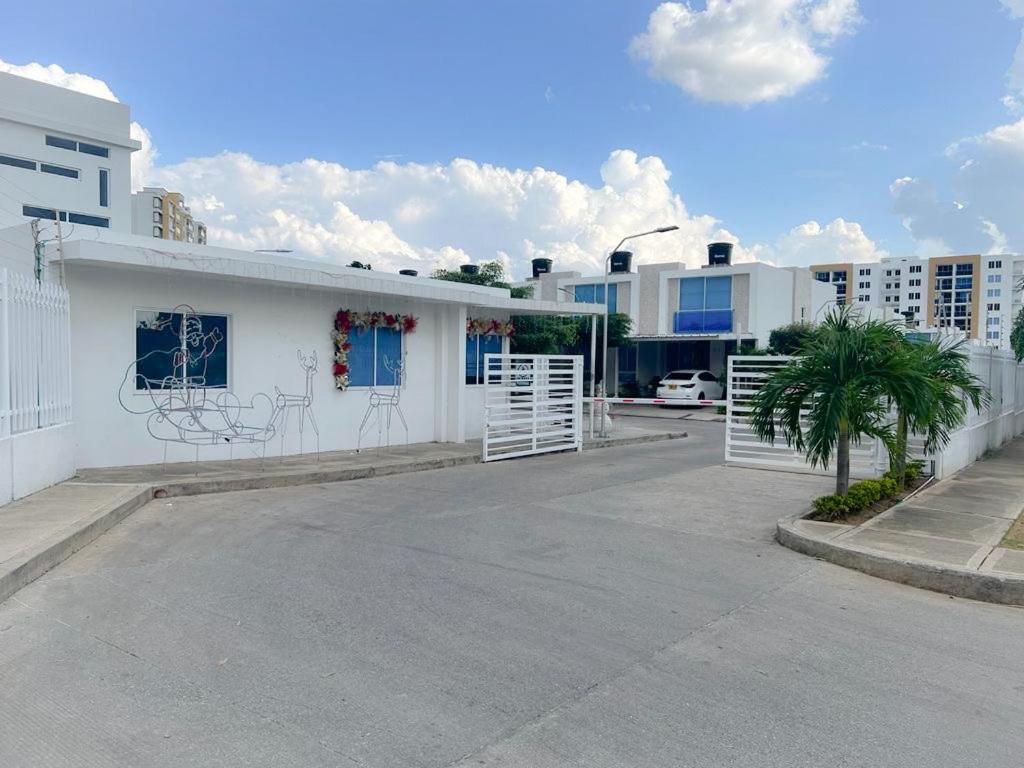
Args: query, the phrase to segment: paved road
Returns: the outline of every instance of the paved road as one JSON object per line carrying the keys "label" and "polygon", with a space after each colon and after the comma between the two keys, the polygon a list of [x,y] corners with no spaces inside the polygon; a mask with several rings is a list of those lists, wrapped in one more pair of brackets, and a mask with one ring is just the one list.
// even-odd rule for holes
{"label": "paved road", "polygon": [[804,476],[720,468],[721,425],[689,423],[689,440],[323,486],[157,501],[0,607],[0,766],[523,766],[873,766],[1021,766],[1024,754],[1024,612],[900,587],[803,557],[771,543],[773,520],[828,482]]}

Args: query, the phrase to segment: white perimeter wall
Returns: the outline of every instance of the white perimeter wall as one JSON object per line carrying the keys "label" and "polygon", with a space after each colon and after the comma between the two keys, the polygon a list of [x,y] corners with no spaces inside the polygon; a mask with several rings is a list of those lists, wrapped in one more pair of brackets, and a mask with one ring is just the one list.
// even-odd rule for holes
{"label": "white perimeter wall", "polygon": [[[320,368],[314,383],[314,412],[320,428],[320,450],[355,449],[358,429],[370,397],[367,389],[335,390],[332,377],[333,348],[330,334],[335,313],[341,306],[358,311],[376,310],[415,314],[419,319],[417,330],[406,338],[406,379],[401,404],[410,428],[410,442],[454,441],[479,435],[478,416],[467,429],[464,401],[465,308],[397,299],[392,303],[338,292],[226,280],[221,278],[116,269],[79,264],[68,265],[72,326],[72,381],[76,464],[79,468],[160,462],[164,445],[147,434],[144,416],[127,413],[118,404],[117,393],[126,369],[135,359],[135,308],[167,309],[188,302],[199,312],[229,314],[229,388],[244,401],[257,392],[272,394],[275,383],[287,393],[302,393],[305,377],[296,360],[296,349],[319,354]],[[199,459],[241,458],[254,455],[252,446],[218,447],[200,447]],[[194,459],[195,447],[171,443],[167,461],[184,461]],[[284,453],[298,452],[298,431],[290,425]],[[279,437],[268,445],[267,456],[277,455],[282,448]],[[405,439],[394,419],[392,443]],[[470,396],[469,410],[482,410]],[[376,430],[368,438],[376,444]],[[307,436],[305,450],[312,448]]]}
{"label": "white perimeter wall", "polygon": [[73,424],[67,423],[19,434],[0,440],[0,505],[23,497],[68,479],[75,474],[73,439]]}

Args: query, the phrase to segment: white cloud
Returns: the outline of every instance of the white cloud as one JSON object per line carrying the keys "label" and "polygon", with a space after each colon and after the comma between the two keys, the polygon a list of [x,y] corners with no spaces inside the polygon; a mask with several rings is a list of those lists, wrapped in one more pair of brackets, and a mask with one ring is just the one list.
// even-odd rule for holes
{"label": "white cloud", "polygon": [[888,256],[888,252],[877,247],[876,243],[867,236],[860,224],[837,218],[823,226],[812,220],[793,228],[778,240],[774,247],[763,249],[762,256],[781,266],[802,266],[816,263],[877,261]]}
{"label": "white cloud", "polygon": [[[281,164],[264,163],[243,152],[227,152],[160,166],[153,140],[143,127],[133,123],[132,134],[144,144],[133,161],[133,185],[158,185],[182,192],[208,227],[209,242],[243,249],[286,248],[334,263],[368,261],[378,269],[451,267],[472,260],[500,260],[516,278],[528,274],[530,257],[547,256],[556,260],[557,268],[599,273],[605,253],[624,235],[674,223],[679,231],[633,242],[637,262],[674,261],[696,266],[704,263],[708,241],[736,242],[735,260],[777,259],[789,264],[866,258],[873,246],[858,225],[838,219],[823,227],[811,222],[795,229],[773,246],[744,246],[712,216],[691,214],[670,184],[671,174],[661,159],[625,149],[612,151],[600,168],[600,185],[591,185],[544,168],[514,169],[458,158],[442,165],[381,161],[367,169],[353,169],[337,163],[313,159]],[[56,67],[13,67],[17,74],[36,72],[41,78],[115,99],[104,82]]]}
{"label": "white cloud", "polygon": [[845,151],[858,151],[863,150],[884,152],[890,150],[889,146],[885,144],[866,141],[862,141],[855,144],[844,147]]}
{"label": "white cloud", "polygon": [[1020,18],[1024,17],[1024,0],[1000,0],[1001,5],[1003,5],[1006,11],[1014,18]]}
{"label": "white cloud", "polygon": [[854,32],[861,20],[856,0],[708,0],[705,10],[694,11],[687,3],[664,2],[650,14],[647,30],[632,40],[629,50],[637,59],[648,62],[651,76],[670,82],[697,98],[707,101],[747,105],[793,95],[806,86],[824,76],[828,60],[822,51],[840,37]]}

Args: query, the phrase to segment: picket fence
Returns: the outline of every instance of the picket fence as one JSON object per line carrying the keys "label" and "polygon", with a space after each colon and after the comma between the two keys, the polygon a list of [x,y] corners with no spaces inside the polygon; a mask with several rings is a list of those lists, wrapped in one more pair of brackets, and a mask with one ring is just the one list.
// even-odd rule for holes
{"label": "picket fence", "polygon": [[[922,438],[912,435],[909,440],[910,455],[927,463],[926,469],[941,479],[976,461],[987,451],[996,448],[1024,431],[1024,368],[1009,354],[990,347],[971,346],[969,350],[969,367],[991,393],[991,404],[979,411],[970,408],[965,424],[951,434],[948,444],[936,453],[925,453]],[[792,471],[831,472],[835,469],[812,468],[805,456],[787,445],[780,435],[774,443],[763,442],[750,427],[751,400],[774,370],[787,364],[792,358],[785,356],[732,356],[728,363],[728,395],[725,458],[728,463]],[[880,440],[867,440],[851,447],[851,476],[861,478],[876,477],[888,470],[888,454]]]}
{"label": "picket fence", "polygon": [[70,351],[70,304],[68,291],[53,283],[38,283],[34,278],[1,269],[0,274],[0,439],[69,422],[71,417]]}

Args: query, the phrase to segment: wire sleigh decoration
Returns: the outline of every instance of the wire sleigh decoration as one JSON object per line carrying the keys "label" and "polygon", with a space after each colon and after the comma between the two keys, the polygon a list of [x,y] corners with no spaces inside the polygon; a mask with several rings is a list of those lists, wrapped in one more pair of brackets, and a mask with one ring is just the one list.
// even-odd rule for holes
{"label": "wire sleigh decoration", "polygon": [[[149,330],[172,330],[177,341],[173,348],[151,350],[135,360],[127,367],[118,392],[119,404],[129,413],[146,416],[146,428],[151,437],[163,443],[163,458],[166,463],[168,445],[172,443],[194,446],[197,462],[200,446],[245,445],[258,447],[261,458],[265,458],[267,445],[280,431],[282,456],[289,411],[298,410],[301,452],[304,425],[308,421],[316,437],[316,451],[319,459],[319,433],[313,413],[313,378],[318,366],[316,352],[307,357],[297,350],[298,361],[306,376],[305,392],[300,395],[283,393],[276,385],[274,397],[260,391],[251,396],[247,405],[232,391],[210,387],[208,376],[211,358],[226,339],[218,327],[204,331],[200,316],[190,305],[177,305],[170,313],[161,313],[154,325],[146,326]],[[139,370],[152,368],[170,372],[160,376],[147,375]],[[136,403],[141,394],[143,405]]]}

